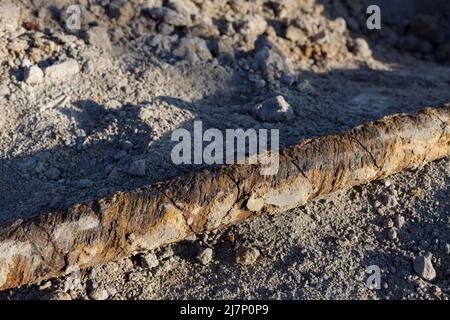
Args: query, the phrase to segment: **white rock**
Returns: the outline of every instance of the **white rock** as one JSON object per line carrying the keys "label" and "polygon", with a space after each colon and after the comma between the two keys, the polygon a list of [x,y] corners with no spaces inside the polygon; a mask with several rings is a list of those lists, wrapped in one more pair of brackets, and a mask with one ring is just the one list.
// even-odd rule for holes
{"label": "white rock", "polygon": [[243,25],[241,31],[244,34],[252,37],[256,37],[264,33],[267,28],[268,25],[266,20],[261,16],[257,14],[254,14],[250,15],[246,15],[243,21]]}
{"label": "white rock", "polygon": [[170,25],[177,27],[186,27],[191,25],[192,21],[190,17],[188,16],[183,15],[171,9],[163,7],[163,8],[164,9],[160,10],[160,14],[162,15],[164,22]]}
{"label": "white rock", "polygon": [[254,198],[252,197],[247,200],[246,207],[247,209],[253,212],[257,212],[261,210],[264,206],[264,200],[261,198]]}
{"label": "white rock", "polygon": [[28,68],[26,69],[25,76],[25,82],[28,84],[37,84],[43,82],[44,78],[44,74],[42,70],[36,65],[35,65]]}
{"label": "white rock", "polygon": [[364,59],[370,58],[372,56],[372,52],[366,40],[362,38],[358,38],[355,40],[354,47],[354,48],[356,55]]}
{"label": "white rock", "polygon": [[108,290],[106,290],[102,288],[97,288],[93,290],[89,293],[89,298],[93,300],[104,300],[108,299],[109,295],[107,291]]}
{"label": "white rock", "polygon": [[142,5],[141,8],[141,10],[149,10],[155,8],[161,7],[163,5],[163,1],[161,0],[145,0]]}
{"label": "white rock", "polygon": [[148,253],[141,256],[141,263],[144,268],[148,268],[149,269],[157,267],[159,265],[159,261],[157,256],[153,253]]}
{"label": "white rock", "polygon": [[394,218],[394,222],[397,228],[402,228],[405,223],[405,219],[404,217],[400,215],[396,215]]}
{"label": "white rock", "polygon": [[44,70],[45,77],[53,81],[64,81],[68,80],[74,76],[79,73],[80,69],[78,62],[74,59],[69,59],[65,61],[48,67]]}
{"label": "white rock", "polygon": [[2,0],[0,4],[0,32],[4,31],[9,32],[13,32],[18,28],[21,11],[20,7],[15,4],[14,1]]}
{"label": "white rock", "polygon": [[297,43],[304,44],[308,39],[304,31],[301,29],[294,26],[289,26],[286,31],[285,37],[290,40]]}
{"label": "white rock", "polygon": [[92,45],[93,45],[106,51],[106,52],[110,52],[111,50],[111,44],[107,28],[102,26],[94,26],[87,31],[85,36],[87,41]]}
{"label": "white rock", "polygon": [[113,110],[117,110],[121,108],[122,104],[118,101],[114,99],[111,99],[107,101],[104,106],[106,108],[104,109]]}
{"label": "white rock", "polygon": [[11,91],[10,91],[9,87],[5,84],[1,85],[0,86],[0,96],[4,96],[9,95]]}
{"label": "white rock", "polygon": [[428,257],[421,256],[417,256],[414,261],[413,266],[414,270],[416,273],[418,275],[423,279],[427,281],[431,281],[435,279],[436,275],[436,272],[434,268],[430,258]]}
{"label": "white rock", "polygon": [[267,122],[276,122],[289,121],[293,120],[294,116],[294,112],[291,106],[287,102],[281,95],[268,99],[262,103],[256,106],[256,114],[260,120]]}
{"label": "white rock", "polygon": [[212,261],[213,257],[213,250],[210,248],[205,248],[200,251],[197,257],[197,258],[203,265],[207,265],[208,264]]}
{"label": "white rock", "polygon": [[334,31],[339,34],[344,34],[347,30],[347,24],[345,19],[340,17],[338,18],[337,18],[333,21],[331,23]]}
{"label": "white rock", "polygon": [[200,13],[199,9],[192,1],[188,0],[169,0],[167,4],[167,6],[174,10],[178,13],[184,16],[188,16],[189,17],[195,15],[199,15]]}

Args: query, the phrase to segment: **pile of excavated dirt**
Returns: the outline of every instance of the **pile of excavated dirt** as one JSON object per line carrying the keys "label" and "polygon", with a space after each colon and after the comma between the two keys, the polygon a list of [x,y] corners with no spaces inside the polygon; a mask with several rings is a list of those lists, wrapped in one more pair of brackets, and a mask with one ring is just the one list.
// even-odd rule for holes
{"label": "pile of excavated dirt", "polygon": [[[382,30],[366,30],[366,1],[303,0],[299,1],[160,1],[80,0],[80,29],[69,28],[68,22],[73,16],[66,1],[21,1],[5,0],[0,8],[0,224],[120,191],[128,190],[201,169],[203,165],[173,165],[170,156],[172,148],[171,133],[178,128],[185,128],[192,132],[194,121],[201,120],[204,128],[230,129],[235,128],[280,129],[280,148],[305,139],[335,133],[397,112],[415,112],[427,106],[436,106],[450,101],[450,50],[449,5],[447,1],[437,1],[425,8],[417,0],[396,8],[387,1],[378,1],[382,15]],[[0,297],[6,299],[47,298],[63,299],[226,298],[420,298],[447,299],[450,291],[449,187],[450,163],[445,159],[414,172],[406,172],[387,180],[343,191],[280,215],[261,217],[226,230],[200,234],[184,242],[152,252],[139,253],[124,259],[38,284],[1,292]],[[375,264],[382,269],[382,289],[367,289],[365,269]],[[280,116],[279,103],[289,105]]]}

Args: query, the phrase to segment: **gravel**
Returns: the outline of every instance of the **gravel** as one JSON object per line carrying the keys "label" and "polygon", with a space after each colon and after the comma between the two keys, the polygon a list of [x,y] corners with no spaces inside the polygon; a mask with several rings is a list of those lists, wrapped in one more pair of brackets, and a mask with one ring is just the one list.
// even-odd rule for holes
{"label": "gravel", "polygon": [[151,269],[156,267],[159,265],[159,261],[157,256],[153,253],[148,253],[140,256],[141,265],[145,268]]}
{"label": "gravel", "polygon": [[13,32],[18,28],[21,11],[20,7],[10,0],[4,0],[0,5],[0,32],[3,31]]}
{"label": "gravel", "polygon": [[[193,121],[202,120],[204,128],[280,129],[280,148],[315,137],[336,133],[397,112],[414,112],[430,105],[439,105],[450,100],[448,62],[448,19],[435,15],[420,19],[409,16],[402,10],[383,10],[386,19],[394,18],[379,31],[365,32],[365,15],[360,15],[362,3],[340,6],[330,2],[294,1],[166,1],[151,0],[135,2],[119,1],[87,2],[80,32],[66,32],[63,14],[59,20],[45,13],[44,2],[36,8],[29,2],[2,1],[0,5],[0,192],[0,223],[26,218],[61,207],[94,199],[119,191],[126,191],[210,167],[205,165],[174,166],[170,160],[171,134],[177,127],[192,131]],[[268,214],[214,233],[199,234],[173,246],[142,253],[42,283],[0,292],[1,299],[89,299],[95,282],[96,297],[114,299],[236,299],[449,299],[449,159],[445,159],[415,170],[330,195],[276,216]],[[382,290],[371,290],[365,286],[366,270],[369,265],[378,265],[382,272]],[[254,198],[244,204],[250,210],[258,210],[261,204]],[[64,8],[58,0],[51,9],[64,14]],[[440,5],[445,13],[447,1],[439,1],[427,9]],[[395,17],[397,11],[405,14]]]}
{"label": "gravel", "polygon": [[414,261],[413,265],[415,273],[418,275],[423,279],[427,281],[432,281],[434,280],[436,276],[436,272],[431,261],[430,257],[419,256],[414,259]]}
{"label": "gravel", "polygon": [[27,69],[26,73],[25,74],[25,82],[32,85],[33,84],[37,84],[42,83],[44,79],[44,75],[43,71],[39,68],[39,66],[34,65]]}
{"label": "gravel", "polygon": [[55,64],[48,67],[44,70],[45,77],[51,81],[66,81],[72,77],[79,73],[80,69],[79,65],[77,61],[73,59],[68,59],[60,63]]}
{"label": "gravel", "polygon": [[204,265],[208,265],[213,259],[213,250],[210,248],[204,248],[200,250],[197,256],[197,259]]}
{"label": "gravel", "polygon": [[243,246],[237,250],[236,257],[236,263],[243,265],[250,265],[254,264],[260,255],[260,251],[256,248]]}
{"label": "gravel", "polygon": [[109,295],[107,290],[103,288],[95,288],[97,289],[93,289],[90,293],[89,291],[89,298],[93,300],[104,300],[108,299]]}

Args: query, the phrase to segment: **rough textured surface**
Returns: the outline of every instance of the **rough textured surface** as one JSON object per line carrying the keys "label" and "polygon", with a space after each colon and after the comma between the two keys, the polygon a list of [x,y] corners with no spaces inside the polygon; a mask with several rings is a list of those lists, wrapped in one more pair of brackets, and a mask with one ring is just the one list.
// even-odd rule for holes
{"label": "rough textured surface", "polygon": [[[205,128],[280,129],[280,147],[295,145],[303,140],[350,130],[354,127],[395,113],[415,113],[427,106],[440,106],[450,101],[450,34],[450,1],[436,0],[430,3],[419,0],[390,1],[380,0],[337,1],[333,0],[151,1],[76,1],[82,8],[81,30],[68,30],[67,0],[5,0],[0,3],[0,224],[7,225],[18,219],[28,220],[42,213],[67,211],[60,209],[102,198],[119,191],[125,192],[210,167],[203,165],[175,165],[170,161],[171,133],[178,128],[192,129],[193,121],[202,120]],[[146,269],[150,265],[132,254],[117,261],[84,269],[68,268],[65,275],[38,284],[0,292],[0,299],[43,298],[51,291],[51,299],[106,297],[105,289],[109,299],[186,298],[448,298],[450,274],[449,261],[450,243],[448,226],[450,171],[448,158],[392,177],[328,195],[273,217],[264,198],[249,197],[243,205],[255,218],[220,231],[201,232],[166,248],[149,250],[158,257],[158,267]],[[383,269],[383,290],[371,291],[364,287],[364,268],[375,263]],[[235,262],[234,247],[258,247],[261,254],[253,265],[243,266]],[[422,280],[413,269],[413,260],[419,256],[428,257],[436,272],[434,281]],[[365,10],[368,4],[381,4],[382,30],[367,30]],[[278,96],[283,98],[293,111],[272,103],[264,120],[258,115],[258,106]],[[213,261],[202,266],[196,257],[201,249],[213,249]],[[5,255],[32,251],[27,245],[1,247]],[[269,201],[286,204],[286,198],[271,195]],[[54,81],[43,72],[51,69],[60,80]],[[208,225],[221,223],[213,218]]]}
{"label": "rough textured surface", "polygon": [[231,166],[181,177],[126,193],[117,193],[99,200],[73,206],[64,211],[47,213],[31,219],[16,221],[0,228],[0,288],[4,289],[48,278],[79,267],[83,268],[114,259],[127,253],[151,249],[180,240],[194,233],[223,227],[240,221],[254,214],[244,209],[245,202],[250,198],[262,198],[265,204],[261,210],[287,210],[303,204],[310,199],[341,189],[393,174],[405,169],[417,168],[430,161],[450,155],[450,106],[437,108],[430,108],[414,115],[397,115],[358,127],[349,132],[311,140],[297,146],[290,147],[281,152],[279,171],[275,176],[261,176],[257,165]]}

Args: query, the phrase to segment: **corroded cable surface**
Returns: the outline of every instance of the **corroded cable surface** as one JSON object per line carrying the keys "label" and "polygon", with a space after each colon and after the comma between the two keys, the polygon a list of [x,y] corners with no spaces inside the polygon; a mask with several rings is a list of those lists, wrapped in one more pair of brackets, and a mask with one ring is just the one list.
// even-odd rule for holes
{"label": "corroded cable surface", "polygon": [[193,233],[220,228],[243,220],[256,214],[290,209],[322,195],[393,174],[406,169],[416,169],[428,162],[450,156],[450,104],[435,108],[428,108],[416,114],[410,115],[399,114],[357,127],[348,132],[312,139],[281,151],[278,174],[271,176],[261,176],[259,165],[233,165],[180,177],[125,193],[119,192],[98,200],[76,205],[61,211],[45,213],[30,219],[20,220],[0,226],[0,290],[35,282],[65,273],[75,268],[84,268],[109,261],[136,251],[154,248],[183,239]]}

